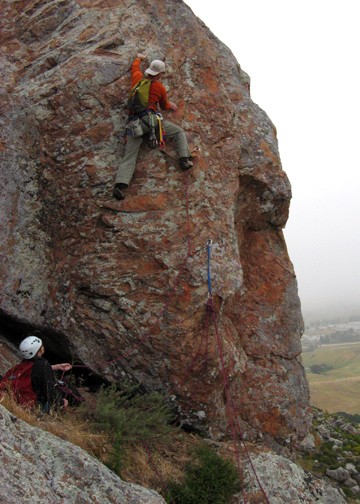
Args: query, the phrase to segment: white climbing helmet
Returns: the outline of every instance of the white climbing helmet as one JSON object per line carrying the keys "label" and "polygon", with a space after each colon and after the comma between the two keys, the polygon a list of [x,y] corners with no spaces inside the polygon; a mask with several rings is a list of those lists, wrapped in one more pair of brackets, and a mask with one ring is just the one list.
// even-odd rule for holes
{"label": "white climbing helmet", "polygon": [[155,60],[151,62],[150,66],[145,72],[145,74],[148,74],[154,76],[165,71],[165,63],[159,60]]}
{"label": "white climbing helmet", "polygon": [[35,336],[29,336],[26,338],[20,343],[19,348],[21,356],[25,359],[29,359],[33,358],[41,347],[42,345],[42,340],[39,338]]}

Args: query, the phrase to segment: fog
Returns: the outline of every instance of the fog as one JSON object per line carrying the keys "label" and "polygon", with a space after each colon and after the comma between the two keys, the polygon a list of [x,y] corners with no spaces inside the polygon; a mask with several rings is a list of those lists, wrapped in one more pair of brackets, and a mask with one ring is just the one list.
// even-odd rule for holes
{"label": "fog", "polygon": [[232,51],[243,69],[251,76],[251,98],[267,113],[277,128],[281,160],[292,186],[293,198],[291,203],[289,220],[284,231],[290,257],[295,269],[304,316],[360,313],[360,200],[359,196],[360,184],[359,148],[360,88],[359,62],[360,33],[358,26],[357,0],[330,1],[320,0],[289,1],[285,0],[223,0],[220,5],[218,0],[187,0],[187,4]]}

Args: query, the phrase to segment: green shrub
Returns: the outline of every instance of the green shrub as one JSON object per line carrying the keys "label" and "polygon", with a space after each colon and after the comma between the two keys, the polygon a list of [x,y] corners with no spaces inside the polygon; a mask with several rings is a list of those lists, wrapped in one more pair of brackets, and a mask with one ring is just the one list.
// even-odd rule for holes
{"label": "green shrub", "polygon": [[162,395],[154,392],[147,394],[138,394],[134,388],[127,388],[122,391],[113,386],[100,389],[95,409],[91,412],[92,422],[95,430],[109,434],[113,441],[108,464],[111,469],[118,473],[120,472],[124,453],[130,446],[141,443],[145,443],[150,446],[155,441],[160,439],[164,441],[175,429],[169,425],[172,418],[172,414]]}
{"label": "green shrub", "polygon": [[314,455],[318,461],[318,465],[322,468],[329,468],[334,469],[339,465],[337,460],[338,454],[333,448],[333,444],[330,442],[324,442],[321,446],[318,453]]}
{"label": "green shrub", "polygon": [[171,482],[168,485],[168,489],[167,502],[178,504],[226,504],[235,493],[240,490],[240,484],[238,472],[231,462],[223,459],[212,449],[206,445],[201,445],[194,454],[193,461],[189,462],[185,468],[185,477],[183,483]]}
{"label": "green shrub", "polygon": [[132,443],[140,440],[150,442],[154,439],[162,437],[170,433],[172,429],[169,424],[172,419],[172,414],[162,395],[158,393],[153,392],[146,394],[134,394],[134,389],[127,389],[124,391],[117,390],[116,386],[111,386],[100,391],[93,417],[95,423],[102,430],[113,432],[120,436],[122,442]]}
{"label": "green shrub", "polygon": [[340,411],[342,412],[337,412],[333,415],[335,416],[344,418],[356,426],[357,425],[360,423],[360,415],[358,414],[352,414],[345,412]]}
{"label": "green shrub", "polygon": [[315,374],[320,374],[325,373],[333,369],[333,367],[326,364],[313,364],[315,365],[311,365],[310,368],[311,372]]}
{"label": "green shrub", "polygon": [[353,448],[352,449],[353,454],[357,456],[359,456],[360,454],[360,445],[358,445]]}

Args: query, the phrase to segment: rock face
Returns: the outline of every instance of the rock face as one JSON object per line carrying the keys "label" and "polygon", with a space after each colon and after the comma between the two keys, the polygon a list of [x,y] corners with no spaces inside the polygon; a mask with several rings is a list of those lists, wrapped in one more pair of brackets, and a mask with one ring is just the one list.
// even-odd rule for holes
{"label": "rock face", "polygon": [[[303,326],[295,276],[281,231],[287,221],[291,189],[279,158],[275,128],[267,116],[250,98],[248,78],[231,53],[180,0],[141,2],[124,0],[0,1],[1,134],[0,138],[2,226],[0,232],[1,314],[5,320],[39,329],[48,349],[64,357],[77,359],[111,381],[122,381],[125,372],[146,385],[173,395],[186,422],[201,424],[215,437],[226,433],[229,396],[245,437],[264,435],[282,442],[302,438],[309,429],[308,388],[300,358]],[[112,199],[114,176],[123,151],[122,133],[127,117],[125,106],[129,84],[129,66],[138,51],[147,51],[149,60],[166,57],[167,71],[163,81],[179,111],[165,116],[183,126],[198,157],[192,172],[180,173],[171,144],[164,151],[142,148],[134,178],[123,203]],[[204,314],[208,296],[206,243],[212,240],[210,269],[217,330]]]}
{"label": "rock face", "polygon": [[7,370],[13,366],[18,362],[18,358],[16,358],[17,352],[16,347],[9,342],[6,338],[0,335],[0,376],[2,376]]}
{"label": "rock face", "polygon": [[[315,477],[307,472],[287,458],[270,452],[252,456],[252,462],[261,483],[261,490],[254,477],[248,481],[249,486],[248,491],[254,498],[251,502],[265,502],[264,495],[268,498],[268,502],[272,504],[285,504],[292,503],[297,504],[308,503],[331,504],[345,504],[346,500],[340,490],[334,487],[324,478]],[[251,468],[247,467],[248,475],[252,473]],[[255,495],[258,495],[259,500],[255,499]]]}
{"label": "rock face", "polygon": [[161,504],[166,502],[156,491],[149,490],[134,484],[124,482],[106,467],[79,448],[52,435],[40,429],[32,427],[10,415],[6,409],[0,406],[0,421],[2,437],[1,442],[0,488],[2,497],[6,496],[6,504],[17,504],[21,502],[46,502],[50,504],[65,503],[74,504],[79,502],[88,503],[115,504],[120,502],[124,504]]}

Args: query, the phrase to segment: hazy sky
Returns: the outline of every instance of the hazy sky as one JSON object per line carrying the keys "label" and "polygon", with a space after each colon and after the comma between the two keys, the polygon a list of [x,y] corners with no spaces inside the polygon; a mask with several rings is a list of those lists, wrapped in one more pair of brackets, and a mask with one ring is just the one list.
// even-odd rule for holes
{"label": "hazy sky", "polygon": [[187,0],[186,2],[214,33],[221,40],[231,49],[241,66],[251,77],[251,97],[269,116],[277,128],[281,160],[292,185],[293,198],[291,203],[289,220],[284,232],[290,256],[296,271],[304,315],[317,308],[353,305],[360,306],[360,153],[360,79],[359,60],[360,38],[358,0],[220,0]]}

